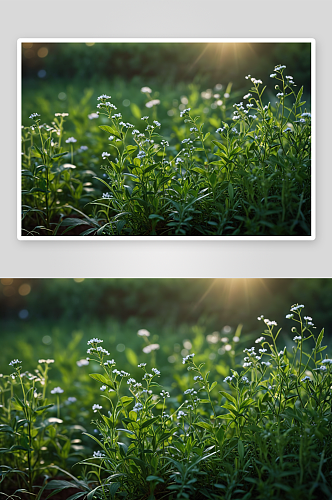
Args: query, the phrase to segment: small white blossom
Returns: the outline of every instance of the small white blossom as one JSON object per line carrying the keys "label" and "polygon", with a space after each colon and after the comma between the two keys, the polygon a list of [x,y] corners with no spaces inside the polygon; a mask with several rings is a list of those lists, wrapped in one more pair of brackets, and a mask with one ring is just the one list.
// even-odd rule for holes
{"label": "small white blossom", "polygon": [[140,329],[139,331],[138,329],[137,335],[140,336],[144,337],[148,337],[150,336],[150,332],[148,330],[144,329]]}
{"label": "small white blossom", "polygon": [[261,336],[263,337],[258,337],[260,338],[256,339],[255,343],[258,344],[256,343],[260,343],[264,341],[265,341],[265,337]]}
{"label": "small white blossom", "polygon": [[22,361],[17,360],[19,359],[16,359],[12,360],[9,364],[9,366],[13,366],[13,367],[17,365],[22,364]]}
{"label": "small white blossom", "polygon": [[89,364],[89,360],[85,359],[80,359],[82,360],[78,360],[76,363],[78,367],[80,367],[85,366]]}
{"label": "small white blossom", "polygon": [[59,387],[55,387],[55,388],[51,390],[51,394],[60,394],[64,392],[64,390],[63,389]]}
{"label": "small white blossom", "polygon": [[160,375],[160,371],[158,369],[154,368],[150,369],[153,371],[155,375]]}
{"label": "small white blossom", "polygon": [[94,404],[92,407],[92,409],[95,413],[99,410],[102,409],[102,406],[98,404]]}

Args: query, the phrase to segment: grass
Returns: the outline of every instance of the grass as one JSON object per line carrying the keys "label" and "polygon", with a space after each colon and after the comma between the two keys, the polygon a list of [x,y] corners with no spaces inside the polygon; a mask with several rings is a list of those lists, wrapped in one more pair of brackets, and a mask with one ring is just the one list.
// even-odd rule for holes
{"label": "grass", "polygon": [[[270,102],[266,98],[261,81],[249,76],[247,88],[232,94],[230,83],[221,94],[222,84],[202,92],[192,83],[183,95],[174,96],[174,90],[162,94],[144,86],[141,93],[145,98],[145,109],[126,98],[120,113],[118,99],[110,103],[110,96],[100,95],[95,111],[87,106],[93,91],[88,91],[70,115],[67,133],[67,112],[58,112],[50,125],[43,124],[38,112],[31,113],[34,124],[22,128],[22,235],[139,236],[291,236],[310,235],[311,206],[310,113],[302,100],[303,88],[297,90],[292,78],[284,75],[285,66],[278,66],[272,78],[276,81],[277,96],[270,94]],[[47,100],[40,99],[41,108],[49,111]]]}
{"label": "grass", "polygon": [[[63,498],[110,499],[130,498],[135,500],[184,499],[300,499],[305,495],[310,499],[331,498],[331,360],[325,353],[323,342],[324,330],[316,333],[312,317],[305,316],[303,304],[295,304],[286,318],[291,322],[290,333],[282,338],[284,348],[280,344],[281,330],[275,321],[260,316],[260,334],[242,335],[241,325],[236,331],[216,332],[205,337],[201,328],[195,328],[193,338],[184,340],[183,349],[175,350],[170,358],[168,348],[174,340],[166,337],[164,345],[145,329],[139,329],[136,342],[144,351],[139,357],[137,348],[128,350],[125,363],[117,358],[111,344],[96,336],[88,341],[88,359],[76,365],[80,335],[65,350],[62,345],[55,354],[55,359],[40,359],[34,372],[24,371],[24,360],[15,359],[10,362],[11,372],[1,376],[1,483],[4,497],[15,494],[19,498],[44,498],[57,492],[72,492]],[[59,368],[62,376],[53,381],[52,372]],[[68,372],[61,370],[65,364]]]}

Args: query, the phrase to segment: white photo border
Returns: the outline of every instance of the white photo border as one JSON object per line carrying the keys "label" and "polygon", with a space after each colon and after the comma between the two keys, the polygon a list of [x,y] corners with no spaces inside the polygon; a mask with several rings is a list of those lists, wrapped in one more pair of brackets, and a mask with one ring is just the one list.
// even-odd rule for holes
{"label": "white photo border", "polygon": [[[100,241],[127,240],[132,241],[178,241],[248,241],[252,240],[259,241],[287,241],[316,240],[316,234],[316,40],[312,38],[18,38],[17,43],[17,239],[23,241],[35,240],[60,241],[86,240]],[[21,211],[22,207],[21,198],[22,177],[21,172],[21,137],[22,115],[22,47],[23,43],[311,43],[311,49],[311,175],[311,234],[307,236],[83,236],[22,236]]]}

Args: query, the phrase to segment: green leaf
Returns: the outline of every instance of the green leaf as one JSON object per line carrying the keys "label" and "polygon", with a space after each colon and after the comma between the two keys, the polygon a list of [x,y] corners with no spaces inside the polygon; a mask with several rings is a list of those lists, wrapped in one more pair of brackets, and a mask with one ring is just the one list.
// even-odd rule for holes
{"label": "green leaf", "polygon": [[242,440],[238,440],[238,451],[240,459],[243,460],[244,458],[244,448]]}
{"label": "green leaf", "polygon": [[146,476],[146,481],[150,482],[153,481],[160,482],[164,483],[165,482],[164,479],[163,479],[157,476],[151,475],[147,477]]}
{"label": "green leaf", "polygon": [[224,391],[220,391],[218,392],[231,402],[235,404],[236,406],[236,399],[228,393]]}
{"label": "green leaf", "polygon": [[143,429],[151,425],[160,418],[158,417],[154,417],[149,419],[144,422],[143,423],[140,427],[142,429]]}
{"label": "green leaf", "polygon": [[228,192],[230,200],[232,201],[234,197],[234,189],[232,183],[229,183],[228,186]]}
{"label": "green leaf", "polygon": [[77,484],[75,484],[75,483],[63,480],[52,480],[47,484],[46,489],[60,489],[62,490],[68,488],[78,488]]}
{"label": "green leaf", "polygon": [[136,119],[141,119],[141,112],[139,107],[135,103],[131,103],[130,107],[131,111]]}
{"label": "green leaf", "polygon": [[[69,152],[67,151],[65,152],[56,154],[52,156],[52,159],[59,158],[68,154]],[[76,168],[75,166],[74,168]]]}
{"label": "green leaf", "polygon": [[320,333],[317,340],[316,344],[317,348],[318,346],[319,348],[322,341],[324,334],[324,328],[323,328]]}
{"label": "green leaf", "polygon": [[138,363],[138,359],[136,354],[132,349],[128,348],[125,349],[125,354],[128,361],[131,365],[137,367]]}
{"label": "green leaf", "polygon": [[210,393],[217,384],[217,382],[215,381],[210,385],[209,390]]}
{"label": "green leaf", "polygon": [[116,130],[109,126],[105,125],[101,125],[98,127],[102,129],[102,130],[107,132],[113,135],[118,138],[122,139],[122,137],[117,130]]}
{"label": "green leaf", "polygon": [[104,376],[100,374],[89,374],[90,377],[100,382],[109,386],[109,387],[113,387],[111,381]]}
{"label": "green leaf", "polygon": [[124,396],[120,398],[121,405],[125,407],[129,405],[134,399],[133,397]]}
{"label": "green leaf", "polygon": [[54,404],[48,404],[50,405],[41,406],[36,408],[34,411],[38,412],[40,411],[44,411],[46,409],[50,408],[54,406]]}
{"label": "green leaf", "polygon": [[210,132],[207,132],[204,137],[203,140],[204,143],[206,139],[210,136]]}

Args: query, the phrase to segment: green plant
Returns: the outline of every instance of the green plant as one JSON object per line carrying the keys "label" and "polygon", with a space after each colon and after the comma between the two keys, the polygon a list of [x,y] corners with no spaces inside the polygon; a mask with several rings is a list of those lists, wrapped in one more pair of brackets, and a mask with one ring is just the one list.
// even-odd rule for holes
{"label": "green plant", "polygon": [[[107,148],[93,126],[92,150],[104,159],[101,167],[95,154],[90,155],[95,167],[104,170],[103,176],[97,174],[87,182],[85,176],[94,175],[93,171],[61,165],[61,143],[54,143],[58,153],[47,152],[43,145],[46,140],[38,127],[41,144],[40,152],[28,142],[33,131],[24,128],[24,175],[28,183],[24,192],[24,200],[33,199],[34,203],[24,202],[24,218],[29,217],[23,225],[30,234],[71,234],[113,236],[268,236],[294,236],[311,235],[311,116],[302,100],[303,87],[296,93],[293,78],[284,74],[285,66],[278,65],[271,77],[276,80],[277,100],[267,102],[261,80],[248,76],[251,86],[239,104],[233,101],[243,93],[238,92],[231,95],[231,84],[227,86],[223,99],[217,94],[202,92],[202,99],[216,110],[209,116],[196,88],[192,85],[190,96],[182,99],[194,107],[186,109],[182,103],[180,117],[175,116],[172,108],[166,120],[157,120],[157,109],[161,102],[148,86],[142,88],[151,117],[143,116],[139,106],[131,102],[132,123],[126,122],[106,93],[100,96],[97,113],[91,113],[103,123],[99,127],[110,136]],[[40,218],[40,223],[32,222],[32,215]],[[38,154],[45,166],[38,166]],[[83,127],[76,118],[77,130]],[[34,129],[40,124],[38,116]],[[73,148],[69,154],[73,162]]]}

